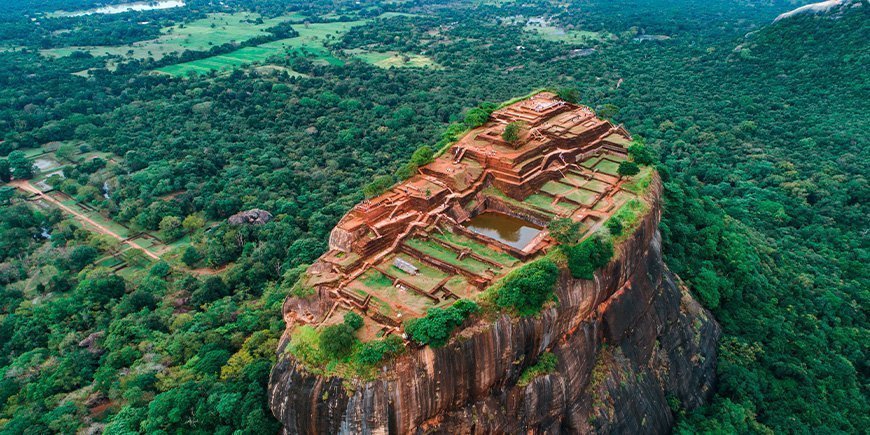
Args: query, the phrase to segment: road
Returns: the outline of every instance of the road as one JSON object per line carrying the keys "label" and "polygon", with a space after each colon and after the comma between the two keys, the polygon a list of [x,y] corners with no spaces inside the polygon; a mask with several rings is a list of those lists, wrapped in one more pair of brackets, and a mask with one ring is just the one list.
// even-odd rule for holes
{"label": "road", "polygon": [[123,244],[129,245],[133,248],[140,250],[148,256],[156,260],[160,260],[159,256],[149,251],[145,248],[134,241],[128,240],[83,214],[63,204],[56,199],[44,193],[26,180],[15,180],[8,183],[10,185],[26,192],[38,195],[42,199],[54,205],[74,217],[75,219],[92,227],[102,234],[108,235],[117,239]]}

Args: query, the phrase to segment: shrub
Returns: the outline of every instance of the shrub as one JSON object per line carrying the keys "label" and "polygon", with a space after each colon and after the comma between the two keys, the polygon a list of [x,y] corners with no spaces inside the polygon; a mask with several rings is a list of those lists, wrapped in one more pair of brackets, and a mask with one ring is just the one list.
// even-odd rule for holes
{"label": "shrub", "polygon": [[348,311],[344,316],[344,324],[348,325],[352,330],[357,330],[361,328],[364,323],[364,319],[358,314],[352,311]]}
{"label": "shrub", "polygon": [[568,265],[573,277],[590,280],[594,278],[594,271],[608,263],[613,255],[613,247],[612,242],[596,237],[590,237],[579,244],[565,248],[565,250],[568,260]]}
{"label": "shrub", "polygon": [[526,368],[518,380],[517,385],[522,387],[528,385],[536,377],[551,373],[556,370],[558,362],[556,355],[550,352],[546,352],[541,354],[536,364],[533,365]]}
{"label": "shrub", "polygon": [[389,175],[383,175],[377,177],[370,183],[363,188],[363,192],[366,198],[371,198],[379,195],[389,189],[393,185],[395,181],[393,177]]}
{"label": "shrub", "polygon": [[569,218],[559,218],[551,221],[548,225],[548,229],[552,237],[560,244],[576,244],[582,235],[583,231],[583,223],[576,222]]}
{"label": "shrub", "polygon": [[404,348],[403,341],[399,336],[392,335],[384,339],[363,343],[357,353],[354,354],[354,361],[358,364],[368,366],[373,366],[383,361],[384,359],[401,353]]}
{"label": "shrub", "polygon": [[612,235],[617,236],[622,234],[624,228],[622,223],[620,219],[616,217],[613,217],[606,222],[606,226]]}
{"label": "shrub", "polygon": [[638,174],[640,170],[637,164],[633,162],[627,161],[622,161],[619,165],[617,172],[621,177],[628,176],[632,176]]}
{"label": "shrub", "polygon": [[488,110],[478,107],[469,110],[466,114],[464,120],[465,125],[469,128],[475,128],[481,126],[487,122],[492,111]]}
{"label": "shrub", "polygon": [[328,357],[332,359],[339,359],[348,355],[352,349],[355,339],[353,335],[353,329],[345,323],[343,323],[329,326],[323,329],[318,338],[318,344],[321,351]]}
{"label": "shrub", "polygon": [[634,161],[635,162],[640,165],[651,165],[655,159],[651,151],[644,145],[640,143],[635,142],[628,147],[629,154]]}
{"label": "shrub", "polygon": [[509,143],[513,143],[519,140],[520,126],[519,122],[511,122],[505,126],[504,130],[501,135],[502,139]]}
{"label": "shrub", "polygon": [[544,303],[551,299],[553,295],[553,290],[559,274],[558,266],[548,258],[543,258],[526,265],[512,272],[506,276],[496,291],[495,303],[500,307],[511,309],[521,316],[528,316],[536,314],[540,311]]}
{"label": "shrub", "polygon": [[422,318],[412,319],[405,323],[405,332],[410,336],[412,340],[424,345],[429,345],[433,347],[440,347],[446,344],[453,330],[462,324],[467,317],[479,311],[479,307],[475,302],[467,300],[461,300],[456,302],[453,306],[446,308],[433,308],[429,309],[426,316]]}
{"label": "shrub", "polygon": [[579,92],[574,88],[561,88],[556,91],[557,97],[567,102],[572,103],[577,103],[579,100]]}

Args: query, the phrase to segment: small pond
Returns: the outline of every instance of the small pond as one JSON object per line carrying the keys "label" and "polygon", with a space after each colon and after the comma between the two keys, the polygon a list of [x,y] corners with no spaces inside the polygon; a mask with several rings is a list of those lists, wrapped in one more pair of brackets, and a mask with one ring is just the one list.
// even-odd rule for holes
{"label": "small pond", "polygon": [[474,232],[497,240],[505,244],[518,249],[523,249],[541,232],[542,228],[536,225],[524,220],[504,214],[495,212],[485,212],[474,217],[464,224],[466,228]]}

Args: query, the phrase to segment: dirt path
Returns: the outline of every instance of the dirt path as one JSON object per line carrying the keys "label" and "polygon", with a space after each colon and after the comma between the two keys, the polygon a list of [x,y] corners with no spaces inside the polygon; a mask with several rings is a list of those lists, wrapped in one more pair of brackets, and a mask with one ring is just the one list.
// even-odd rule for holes
{"label": "dirt path", "polygon": [[98,232],[118,239],[122,244],[126,244],[145,253],[148,256],[156,260],[160,260],[159,256],[149,251],[144,247],[133,241],[125,239],[110,229],[100,224],[83,214],[66,206],[56,199],[45,194],[25,180],[15,180],[8,183],[8,184],[29,193],[36,194],[42,199],[52,204],[73,216],[78,220],[94,228]]}

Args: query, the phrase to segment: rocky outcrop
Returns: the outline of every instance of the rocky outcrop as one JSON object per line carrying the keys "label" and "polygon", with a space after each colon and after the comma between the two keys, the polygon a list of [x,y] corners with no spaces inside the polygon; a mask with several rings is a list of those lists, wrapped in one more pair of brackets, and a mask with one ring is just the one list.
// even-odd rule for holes
{"label": "rocky outcrop", "polygon": [[272,214],[267,211],[259,209],[252,209],[250,210],[241,212],[231,216],[227,219],[229,223],[235,225],[240,225],[244,224],[251,225],[261,225],[267,223],[273,219]]}
{"label": "rocky outcrop", "polygon": [[[662,262],[659,231],[658,187],[653,189],[653,208],[630,239],[620,245],[613,261],[595,273],[595,280],[576,280],[564,269],[557,285],[558,302],[531,318],[514,318],[504,315],[491,319],[479,319],[467,326],[444,348],[416,348],[384,366],[380,379],[366,382],[310,374],[286,352],[287,334],[280,345],[278,362],[272,371],[269,388],[271,408],[288,433],[630,433],[668,433],[673,423],[673,407],[693,408],[704,402],[713,392],[719,327]],[[558,357],[557,371],[533,379],[527,386],[517,386],[520,375],[547,350]]]}

